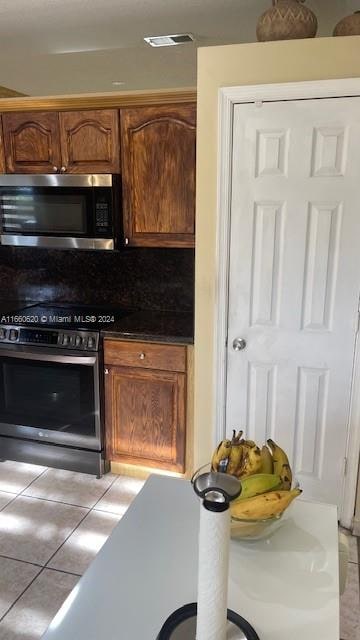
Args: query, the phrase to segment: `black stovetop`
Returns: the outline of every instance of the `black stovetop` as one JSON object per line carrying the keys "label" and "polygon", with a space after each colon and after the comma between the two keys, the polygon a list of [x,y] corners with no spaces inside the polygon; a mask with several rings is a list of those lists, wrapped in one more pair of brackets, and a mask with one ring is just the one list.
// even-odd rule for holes
{"label": "black stovetop", "polygon": [[8,319],[1,318],[3,324],[7,324],[23,326],[41,326],[51,328],[86,329],[94,331],[108,328],[117,322],[135,312],[135,310],[131,310],[112,305],[88,305],[60,303],[50,303],[33,304],[19,309],[15,312],[8,314]]}

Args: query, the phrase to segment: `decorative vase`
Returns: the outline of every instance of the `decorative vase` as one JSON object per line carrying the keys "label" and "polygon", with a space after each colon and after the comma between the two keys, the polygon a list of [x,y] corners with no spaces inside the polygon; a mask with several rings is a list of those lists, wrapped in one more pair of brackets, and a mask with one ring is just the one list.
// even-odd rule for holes
{"label": "decorative vase", "polygon": [[345,36],[360,35],[360,11],[356,11],[355,13],[346,17],[339,21],[334,30],[333,33],[334,36]]}
{"label": "decorative vase", "polygon": [[316,16],[310,9],[302,5],[305,0],[273,0],[273,7],[263,13],[258,20],[256,33],[258,41],[267,41],[310,38],[315,37],[318,25]]}

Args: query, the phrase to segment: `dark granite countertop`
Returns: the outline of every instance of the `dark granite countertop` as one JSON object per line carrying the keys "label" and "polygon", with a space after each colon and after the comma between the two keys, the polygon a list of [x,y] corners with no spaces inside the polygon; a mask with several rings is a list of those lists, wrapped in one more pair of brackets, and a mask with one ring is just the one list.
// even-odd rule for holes
{"label": "dark granite countertop", "polygon": [[23,300],[17,300],[5,299],[0,301],[0,316],[9,314],[13,313],[32,305],[36,303]]}
{"label": "dark granite countertop", "polygon": [[138,311],[129,315],[101,331],[103,337],[110,338],[132,340],[152,341],[182,344],[193,344],[194,340],[194,323],[193,314],[181,312],[159,311]]}
{"label": "dark granite countertop", "polygon": [[[192,313],[181,312],[140,310],[133,312],[110,325],[108,327],[104,326],[101,332],[102,336],[107,338],[132,340],[151,341],[178,344],[193,344],[194,340],[194,319]],[[0,300],[0,320],[2,315],[7,315],[36,304],[37,302],[13,300]]]}

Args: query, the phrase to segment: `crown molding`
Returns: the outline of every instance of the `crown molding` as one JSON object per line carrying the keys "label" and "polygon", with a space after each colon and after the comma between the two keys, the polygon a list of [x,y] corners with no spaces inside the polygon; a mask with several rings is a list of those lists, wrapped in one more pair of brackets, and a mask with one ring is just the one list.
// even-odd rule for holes
{"label": "crown molding", "polygon": [[181,88],[183,89],[148,91],[119,92],[71,95],[36,97],[17,97],[0,99],[0,112],[17,111],[44,111],[79,110],[146,106],[175,103],[186,103],[196,101],[197,95],[195,88]]}

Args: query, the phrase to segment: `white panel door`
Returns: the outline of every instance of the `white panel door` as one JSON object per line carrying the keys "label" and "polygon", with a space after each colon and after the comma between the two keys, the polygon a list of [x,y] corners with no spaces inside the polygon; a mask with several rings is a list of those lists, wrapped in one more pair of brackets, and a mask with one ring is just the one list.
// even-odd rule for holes
{"label": "white panel door", "polygon": [[[247,436],[261,443],[271,436],[289,453],[295,473],[303,488],[304,497],[341,505],[353,363],[357,326],[360,282],[360,98],[340,98],[236,105],[234,109],[229,306],[226,425],[228,434],[235,428],[246,428]],[[238,352],[233,349],[233,340],[239,337],[246,340],[246,348]]]}

